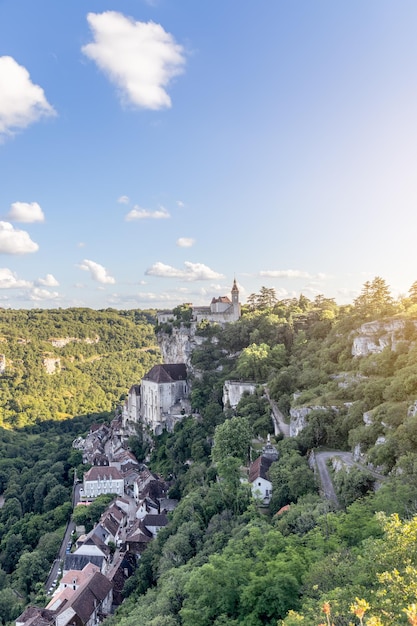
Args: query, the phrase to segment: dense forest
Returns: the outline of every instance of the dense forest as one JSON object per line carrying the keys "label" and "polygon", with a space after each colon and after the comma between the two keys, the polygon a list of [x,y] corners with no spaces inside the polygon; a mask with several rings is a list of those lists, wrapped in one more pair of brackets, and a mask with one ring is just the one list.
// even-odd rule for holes
{"label": "dense forest", "polygon": [[[197,330],[203,342],[192,354],[191,391],[192,415],[184,417],[173,432],[156,437],[151,447],[140,434],[129,441],[140,461],[150,454],[150,468],[171,480],[170,496],[180,500],[168,523],[142,555],[135,574],[124,586],[125,601],[115,615],[106,621],[107,626],[243,626],[396,625],[417,623],[417,366],[417,283],[411,286],[408,296],[394,301],[384,280],[378,277],[366,284],[352,305],[342,306],[323,296],[278,300],[273,289],[264,288],[249,297],[240,320],[222,327],[202,322]],[[88,418],[47,422],[30,415],[34,424],[23,429],[2,430],[4,474],[0,474],[5,503],[0,515],[0,614],[4,623],[17,615],[16,602],[42,601],[41,568],[30,574],[28,553],[48,554],[43,545],[68,514],[69,499],[58,487],[68,490],[73,469],[80,461],[75,451],[62,458],[64,432],[68,429],[68,441],[88,427]],[[37,340],[45,352],[72,357],[82,389],[84,373],[91,382],[95,376],[81,367],[89,361],[81,350],[101,350],[117,364],[117,342],[109,330],[110,350],[105,334],[92,324],[57,333],[56,326],[46,326]],[[280,455],[268,473],[274,490],[269,509],[258,506],[244,477],[249,463],[259,455],[268,434]],[[312,462],[312,450],[356,451],[360,463],[331,468],[338,504],[323,497]],[[86,316],[113,315],[124,328],[137,325],[143,344],[129,347],[152,361],[158,354],[152,320],[140,312],[85,312]],[[25,335],[10,324],[2,329],[6,358],[24,375],[25,354],[30,344],[16,341],[35,338],[34,332]],[[295,437],[275,437],[266,390],[289,423],[294,410],[306,409],[305,424]],[[223,383],[230,379],[256,382],[256,393],[244,396],[235,409],[223,405]],[[138,377],[127,380],[132,370],[126,370],[123,389],[115,367],[115,380],[107,369],[108,411]],[[373,341],[378,348],[360,356],[352,354],[353,342],[367,322],[373,322]],[[61,348],[51,348],[51,337],[93,338],[100,335],[98,343],[72,342]],[[34,463],[44,463],[45,478],[25,490]],[[178,321],[190,325],[187,305],[177,308]],[[52,511],[57,522],[46,531],[40,520]],[[13,333],[20,356],[6,352]],[[52,382],[67,371],[44,375]],[[171,329],[159,328],[160,342]],[[24,319],[32,312],[9,312]],[[13,409],[6,424],[14,426]],[[40,452],[30,457],[32,444]],[[43,371],[40,359],[35,370]],[[107,360],[104,356],[89,364]]]}
{"label": "dense forest", "polygon": [[[278,301],[273,290],[265,288],[250,297],[240,320],[223,328],[201,323],[199,332],[206,340],[193,354],[192,406],[199,417],[188,417],[171,432],[156,438],[150,467],[176,480],[170,494],[181,499],[170,523],[144,553],[136,573],[126,584],[124,603],[108,626],[188,626],[333,625],[367,624],[371,626],[417,623],[417,568],[417,420],[412,409],[417,396],[417,283],[412,286],[408,296],[394,301],[384,280],[378,277],[367,283],[353,305],[341,306],[324,296]],[[260,442],[269,432],[281,456],[269,471],[274,493],[268,512],[256,505],[241,471],[259,452]],[[351,450],[360,445],[361,464],[333,471],[338,505],[322,497],[319,483],[308,462],[312,450]],[[293,408],[310,407],[305,426],[296,437],[275,440],[264,386],[288,419]],[[378,321],[376,333],[382,336],[393,320],[401,320],[386,347],[359,357],[352,354],[352,343],[364,323]],[[222,406],[223,383],[227,379],[252,380],[259,384],[257,393],[242,398],[235,411]],[[375,490],[375,469],[382,478]]]}
{"label": "dense forest", "polygon": [[[80,477],[84,469],[81,452],[72,449],[72,443],[77,436],[86,434],[94,421],[110,421],[131,385],[139,381],[145,372],[161,359],[154,332],[155,314],[151,311],[95,311],[81,308],[57,310],[0,310],[0,351],[4,356],[5,369],[0,375],[0,494],[2,501],[0,511],[0,623],[5,624],[17,616],[28,602],[46,605],[44,582],[55,558],[72,511],[71,497],[75,469]],[[45,359],[58,364],[53,372],[48,372]]]}
{"label": "dense forest", "polygon": [[155,312],[138,310],[120,311],[110,309],[99,311],[82,308],[45,310],[38,309],[26,310],[0,309],[0,352],[5,357],[5,368],[0,377],[0,427],[15,428],[52,419],[57,420],[84,414],[114,410],[130,384],[138,382],[146,371],[161,359],[154,332]]}

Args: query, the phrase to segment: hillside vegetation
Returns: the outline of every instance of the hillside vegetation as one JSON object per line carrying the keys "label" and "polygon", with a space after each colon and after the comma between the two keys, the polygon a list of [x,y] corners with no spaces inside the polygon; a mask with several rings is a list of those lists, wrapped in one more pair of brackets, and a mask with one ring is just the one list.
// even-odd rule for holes
{"label": "hillside vegetation", "polygon": [[135,310],[121,311],[110,309],[99,311],[81,308],[51,310],[0,310],[0,351],[5,357],[5,370],[0,376],[0,426],[14,428],[47,420],[53,420],[114,409],[131,384],[138,382],[147,370],[161,358],[154,336],[154,313]]}
{"label": "hillside vegetation", "polygon": [[[321,295],[312,301],[304,297],[278,302],[274,291],[265,288],[251,297],[240,321],[222,328],[202,323],[199,330],[206,340],[191,356],[195,370],[191,401],[201,418],[187,418],[170,433],[157,438],[152,456],[151,467],[177,480],[171,494],[182,499],[169,524],[145,552],[135,576],[127,582],[125,603],[108,625],[189,626],[333,625],[364,624],[383,626],[415,623],[417,588],[417,480],[417,419],[412,408],[417,397],[417,284],[412,285],[409,297],[394,302],[382,278],[367,283],[353,305],[341,307]],[[277,442],[280,459],[269,470],[274,492],[269,514],[261,513],[250,496],[248,486],[241,482],[241,467],[258,453],[257,436],[273,432],[269,408],[263,393],[265,383],[284,415],[299,407],[310,409],[299,436]],[[341,506],[337,508],[321,497],[316,480],[306,461],[309,450],[320,447],[350,450],[360,445],[362,466],[370,462],[386,477],[378,491],[372,489],[374,478],[360,467],[340,469],[334,480]],[[361,357],[352,355],[352,344],[366,322],[378,322],[373,340],[378,344],[393,320],[399,320],[385,347]],[[235,411],[222,406],[223,381],[232,378],[259,382],[258,393],[242,399]],[[280,508],[289,503],[290,508],[282,513]]]}

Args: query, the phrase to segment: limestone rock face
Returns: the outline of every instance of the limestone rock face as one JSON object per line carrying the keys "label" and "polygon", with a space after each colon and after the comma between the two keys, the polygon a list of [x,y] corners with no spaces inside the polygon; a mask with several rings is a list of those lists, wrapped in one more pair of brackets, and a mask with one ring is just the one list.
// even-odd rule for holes
{"label": "limestone rock face", "polygon": [[196,346],[201,345],[204,339],[196,335],[195,330],[195,324],[189,328],[183,327],[173,328],[171,334],[161,333],[158,334],[158,343],[162,354],[163,362],[176,364],[181,363],[185,363],[188,369],[191,365],[191,355],[193,350]]}
{"label": "limestone rock face", "polygon": [[[370,354],[381,352],[385,347],[390,346],[394,351],[398,342],[402,340],[402,336],[406,325],[406,320],[394,319],[389,320],[380,320],[365,323],[356,331],[357,335],[353,339],[352,356],[366,356]],[[417,320],[408,320],[412,322],[417,328]]]}
{"label": "limestone rock face", "polygon": [[307,423],[307,417],[311,411],[317,409],[321,409],[326,408],[319,406],[312,406],[308,407],[290,408],[290,437],[295,437],[306,427]]}
{"label": "limestone rock face", "polygon": [[44,357],[43,362],[45,369],[48,374],[52,374],[60,370],[60,358],[56,358]]}
{"label": "limestone rock face", "polygon": [[308,416],[313,410],[335,411],[337,412],[339,410],[337,406],[327,406],[315,405],[313,406],[307,406],[295,408],[290,408],[290,437],[295,437],[307,426],[308,422]]}
{"label": "limestone rock face", "polygon": [[71,342],[92,344],[97,343],[101,340],[97,335],[93,338],[88,338],[80,339],[75,337],[55,338],[50,338],[49,340],[53,346],[59,348],[64,347]]}
{"label": "limestone rock face", "polygon": [[417,400],[408,408],[407,415],[409,417],[414,417],[417,413]]}

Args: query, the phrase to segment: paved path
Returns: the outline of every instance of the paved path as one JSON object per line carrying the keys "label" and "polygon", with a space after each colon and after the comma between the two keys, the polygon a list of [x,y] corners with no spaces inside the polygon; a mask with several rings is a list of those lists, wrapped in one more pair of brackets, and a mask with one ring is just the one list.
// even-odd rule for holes
{"label": "paved path", "polygon": [[265,393],[271,407],[271,415],[274,426],[274,432],[275,436],[281,434],[285,437],[290,437],[290,426],[285,421],[284,416],[278,407],[275,401],[270,398],[268,389],[265,387]]}
{"label": "paved path", "polygon": [[315,460],[320,479],[323,496],[337,505],[339,505],[327,463],[328,460],[335,457],[339,458],[343,463],[345,465],[349,467],[356,467],[371,474],[376,480],[376,488],[386,477],[357,462],[354,461],[352,453],[338,450],[331,451],[327,451],[315,452]]}

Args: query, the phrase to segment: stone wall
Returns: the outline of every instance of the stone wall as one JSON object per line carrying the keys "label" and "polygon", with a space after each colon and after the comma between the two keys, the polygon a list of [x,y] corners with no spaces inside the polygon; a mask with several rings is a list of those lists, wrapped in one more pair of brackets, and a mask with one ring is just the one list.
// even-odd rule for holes
{"label": "stone wall", "polygon": [[225,381],[223,388],[223,404],[225,408],[229,407],[234,409],[238,404],[240,400],[245,392],[252,394],[255,393],[256,388],[256,384],[247,382],[235,381]]}

